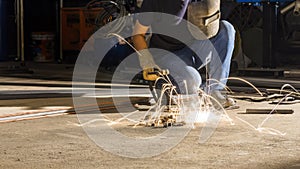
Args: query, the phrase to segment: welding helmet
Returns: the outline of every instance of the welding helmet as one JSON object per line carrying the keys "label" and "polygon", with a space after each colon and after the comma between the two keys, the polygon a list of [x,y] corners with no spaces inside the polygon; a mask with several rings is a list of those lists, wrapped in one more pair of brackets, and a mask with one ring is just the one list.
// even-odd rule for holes
{"label": "welding helmet", "polygon": [[[191,0],[188,6],[187,16],[188,21],[199,28],[204,34],[206,38],[210,38],[215,36],[218,32],[219,28],[220,16],[220,0]],[[190,28],[190,25],[189,28],[192,33],[193,32]]]}

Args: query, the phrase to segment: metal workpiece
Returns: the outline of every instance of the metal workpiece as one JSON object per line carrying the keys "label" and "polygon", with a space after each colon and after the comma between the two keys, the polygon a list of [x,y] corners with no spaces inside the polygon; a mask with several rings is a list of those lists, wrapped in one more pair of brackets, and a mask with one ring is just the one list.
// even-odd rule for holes
{"label": "metal workpiece", "polygon": [[299,16],[300,14],[300,0],[296,0],[295,3],[295,7],[293,13],[295,16]]}

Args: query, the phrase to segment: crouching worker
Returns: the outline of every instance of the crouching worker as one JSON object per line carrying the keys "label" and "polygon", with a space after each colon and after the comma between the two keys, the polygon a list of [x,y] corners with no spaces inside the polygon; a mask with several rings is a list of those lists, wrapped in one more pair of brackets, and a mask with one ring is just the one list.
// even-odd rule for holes
{"label": "crouching worker", "polygon": [[[149,13],[146,18],[145,15],[137,15],[137,20],[134,28],[133,43],[136,49],[140,52],[141,56],[139,56],[140,66],[145,70],[152,68],[168,69],[170,73],[170,78],[176,89],[179,94],[190,95],[197,94],[202,82],[199,69],[203,67],[208,67],[208,71],[209,79],[214,79],[210,86],[205,86],[207,92],[217,99],[222,104],[228,106],[228,99],[220,93],[227,81],[229,75],[231,59],[234,47],[235,31],[232,25],[226,21],[220,21],[220,0],[214,0],[194,1],[192,0],[144,0],[141,7],[140,12],[150,12],[161,13],[161,15],[156,15]],[[161,28],[165,28],[166,23],[170,29],[177,30],[178,33],[184,35],[184,42],[180,39],[164,35],[159,33]],[[197,26],[207,38],[197,38],[193,33],[187,24],[186,20]],[[172,15],[175,19],[168,19],[167,21],[163,18],[164,14]],[[145,36],[151,30],[152,34],[149,41],[146,41]]]}

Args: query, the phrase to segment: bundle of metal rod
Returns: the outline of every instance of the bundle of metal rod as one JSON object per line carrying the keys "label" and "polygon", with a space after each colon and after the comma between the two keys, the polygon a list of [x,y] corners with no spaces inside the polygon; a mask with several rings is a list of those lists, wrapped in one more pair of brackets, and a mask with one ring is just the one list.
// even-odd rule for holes
{"label": "bundle of metal rod", "polygon": [[[119,108],[128,108],[128,104],[134,104],[138,103],[140,104],[144,104],[148,103],[149,98],[145,97],[137,97],[135,98],[130,98],[131,103],[127,103],[129,102],[125,100],[121,100],[117,102],[116,102],[111,98],[98,99],[98,105],[87,105],[89,104],[84,105],[84,104],[79,107],[81,111],[75,111],[73,107],[69,108],[61,108],[48,110],[32,111],[26,111],[18,113],[8,114],[0,116],[0,123],[8,122],[12,122],[26,120],[30,120],[40,118],[50,117],[64,115],[68,114],[83,113],[88,113],[97,111],[99,113],[105,113],[107,112],[112,113],[116,112],[115,110],[117,104]],[[95,110],[95,106],[97,107]]]}

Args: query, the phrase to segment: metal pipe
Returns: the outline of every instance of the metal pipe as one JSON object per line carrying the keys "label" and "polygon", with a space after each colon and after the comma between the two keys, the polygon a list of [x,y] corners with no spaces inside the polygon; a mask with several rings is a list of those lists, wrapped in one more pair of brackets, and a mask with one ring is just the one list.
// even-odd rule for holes
{"label": "metal pipe", "polygon": [[62,63],[63,59],[63,51],[62,46],[63,48],[62,43],[62,12],[63,4],[63,0],[60,0],[60,9],[59,7],[60,13],[59,11],[60,17],[60,25],[59,23],[60,27],[59,25],[60,29],[59,27],[60,31],[59,35],[60,34],[59,40],[60,42],[59,41],[60,45],[60,50],[59,48],[60,52],[60,60]]}
{"label": "metal pipe", "polygon": [[0,123],[6,122],[10,122],[23,120],[27,120],[37,118],[48,117],[56,115],[60,115],[67,114],[67,111],[69,110],[61,110],[57,111],[53,111],[47,112],[48,111],[32,114],[26,114],[17,116],[13,116],[9,117],[0,118]]}
{"label": "metal pipe", "polygon": [[25,62],[24,46],[24,5],[23,0],[20,0],[20,25],[21,33],[20,31],[21,41],[21,61],[24,62]]}
{"label": "metal pipe", "polygon": [[293,2],[291,3],[282,9],[280,11],[281,14],[284,14],[290,10],[295,6],[295,2]]}
{"label": "metal pipe", "polygon": [[20,47],[21,49],[20,44],[21,44],[20,39],[20,0],[15,0],[15,4],[16,8],[15,7],[16,12],[16,16],[14,17],[16,17],[17,31],[17,58],[15,58],[19,60],[21,55],[21,51]]}
{"label": "metal pipe", "polygon": [[295,3],[295,7],[293,13],[295,16],[299,16],[300,14],[300,0],[296,0]]}

